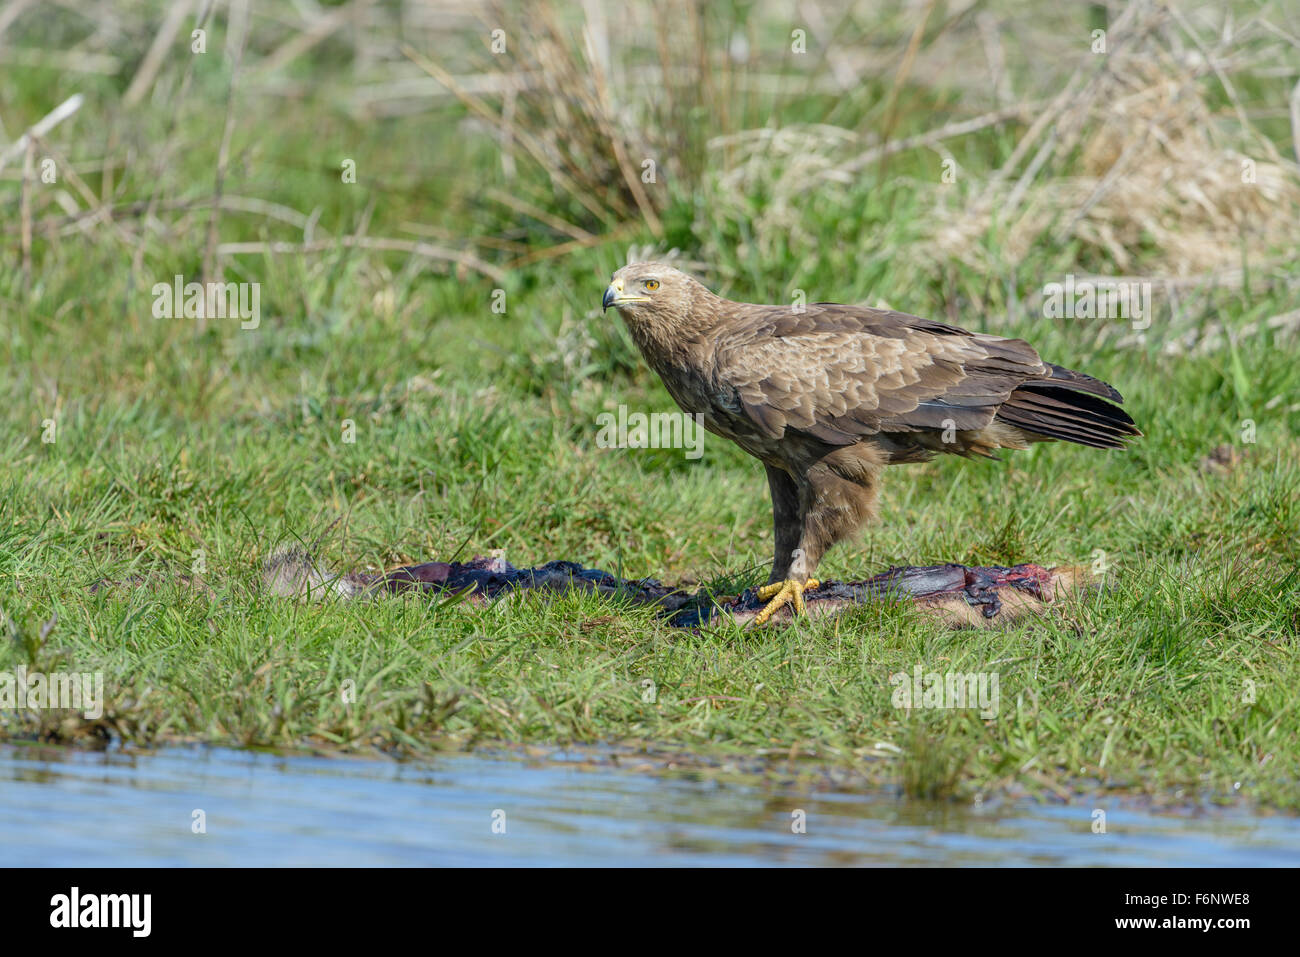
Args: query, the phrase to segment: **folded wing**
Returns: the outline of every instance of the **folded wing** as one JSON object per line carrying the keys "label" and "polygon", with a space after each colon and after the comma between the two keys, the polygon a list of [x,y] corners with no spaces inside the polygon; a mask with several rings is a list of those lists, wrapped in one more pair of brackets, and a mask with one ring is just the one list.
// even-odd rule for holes
{"label": "folded wing", "polygon": [[1124,439],[1140,434],[1124,412],[1109,403],[1122,400],[1113,388],[1091,377],[1044,362],[1027,342],[974,333],[898,312],[832,304],[812,304],[799,313],[786,306],[735,305],[715,351],[718,379],[746,415],[770,437],[780,439],[788,428],[806,432],[829,444],[848,445],[873,434],[984,429],[997,419],[1034,435],[1101,447],[1121,447]]}

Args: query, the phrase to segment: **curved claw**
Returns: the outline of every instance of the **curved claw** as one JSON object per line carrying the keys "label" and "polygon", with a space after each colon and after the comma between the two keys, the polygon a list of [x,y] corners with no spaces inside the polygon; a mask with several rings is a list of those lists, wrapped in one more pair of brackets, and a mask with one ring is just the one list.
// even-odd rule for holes
{"label": "curved claw", "polygon": [[804,599],[804,592],[818,587],[820,582],[814,578],[806,581],[789,580],[773,583],[760,587],[757,591],[758,598],[765,601],[771,599],[754,620],[756,625],[761,625],[767,622],[775,612],[788,603],[793,603],[795,614],[806,614],[806,605]]}

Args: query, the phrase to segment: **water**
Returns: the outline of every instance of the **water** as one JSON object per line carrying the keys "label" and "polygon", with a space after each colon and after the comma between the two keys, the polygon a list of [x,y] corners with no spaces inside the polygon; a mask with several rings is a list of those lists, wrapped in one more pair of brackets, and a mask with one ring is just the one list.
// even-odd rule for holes
{"label": "water", "polygon": [[[1107,834],[1092,833],[1092,804],[1069,806],[1011,803],[979,808],[903,801],[879,795],[798,792],[712,782],[685,776],[474,755],[454,755],[423,764],[340,758],[287,757],[214,748],[172,748],[149,754],[0,747],[0,866],[540,865],[859,865],[1294,866],[1300,863],[1300,820],[1282,816],[1260,817],[1229,809],[1190,816],[1148,814],[1105,803]],[[806,811],[807,833],[792,833],[792,812]],[[492,833],[495,811],[505,811],[505,834]],[[206,833],[193,833],[196,808],[205,814]]]}

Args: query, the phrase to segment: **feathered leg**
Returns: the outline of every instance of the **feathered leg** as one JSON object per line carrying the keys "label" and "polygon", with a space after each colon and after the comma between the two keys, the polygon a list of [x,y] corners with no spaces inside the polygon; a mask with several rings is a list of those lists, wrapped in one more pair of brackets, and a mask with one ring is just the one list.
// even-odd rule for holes
{"label": "feathered leg", "polygon": [[[873,516],[878,490],[878,478],[884,466],[873,447],[860,445],[831,452],[807,471],[805,481],[796,483],[786,475],[784,484],[769,465],[768,474],[773,496],[776,549],[773,572],[769,584],[758,591],[758,598],[769,602],[755,619],[755,624],[762,625],[784,605],[792,603],[796,614],[805,613],[803,592],[819,587],[820,582],[811,576],[826,551],[837,542],[853,534]],[[790,509],[790,491],[795,493],[797,508]]]}

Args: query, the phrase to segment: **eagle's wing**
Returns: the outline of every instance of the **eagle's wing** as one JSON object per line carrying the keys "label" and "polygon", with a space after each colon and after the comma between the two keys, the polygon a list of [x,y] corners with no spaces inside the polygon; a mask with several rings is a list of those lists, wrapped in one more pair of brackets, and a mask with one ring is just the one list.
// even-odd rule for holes
{"label": "eagle's wing", "polygon": [[834,445],[847,445],[874,433],[985,429],[1015,389],[1028,381],[1051,379],[1054,370],[1025,341],[971,333],[951,326],[892,311],[818,303],[796,314],[791,307],[733,304],[714,350],[718,382],[748,417],[772,438],[781,438],[787,428],[801,430]]}

